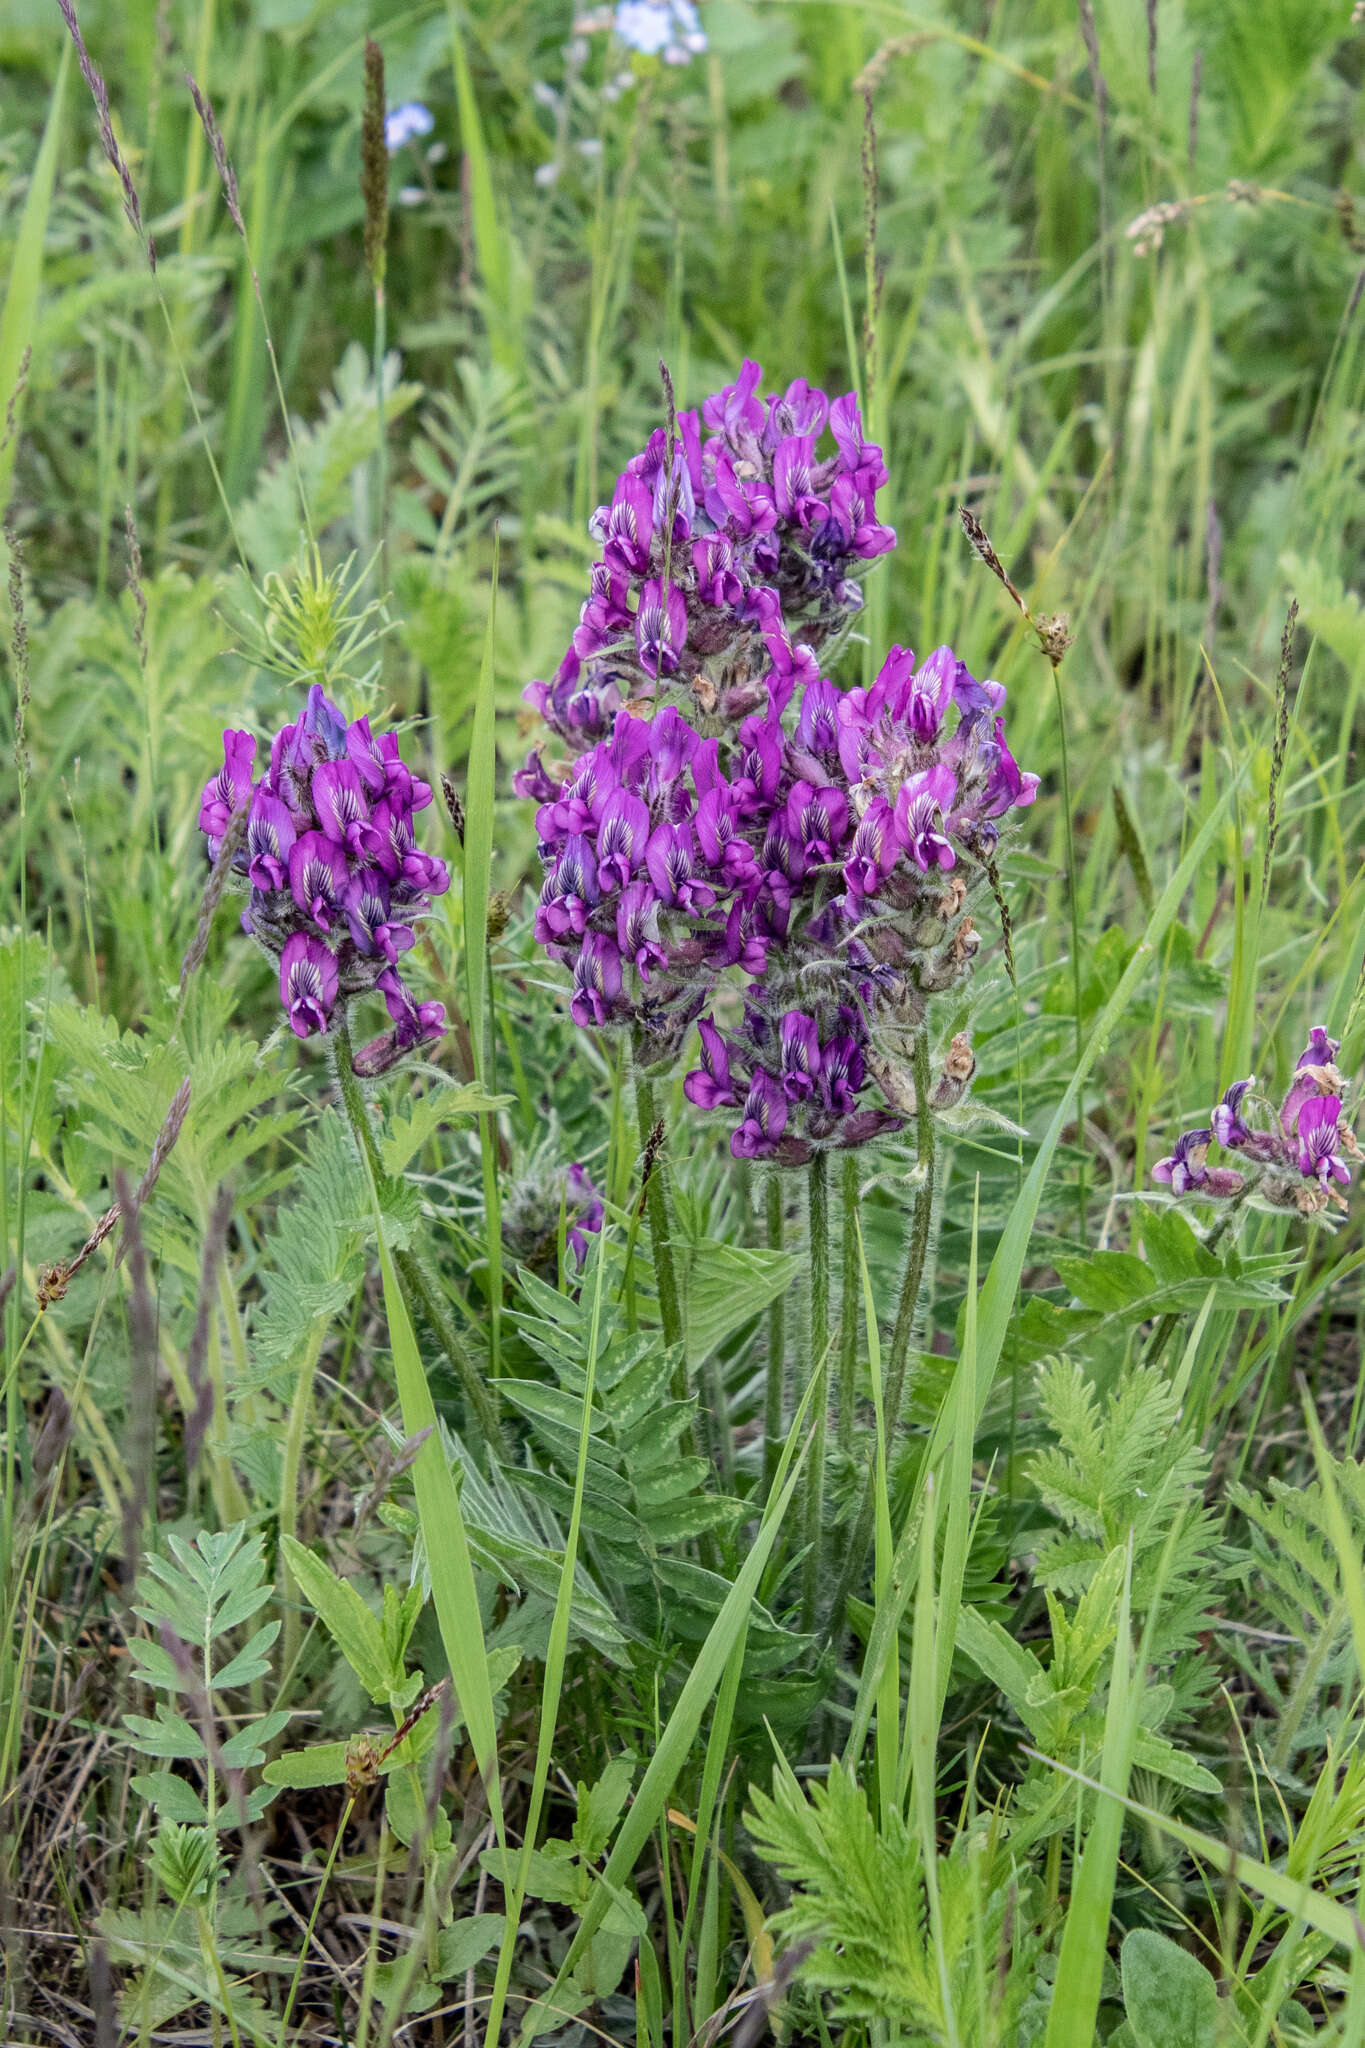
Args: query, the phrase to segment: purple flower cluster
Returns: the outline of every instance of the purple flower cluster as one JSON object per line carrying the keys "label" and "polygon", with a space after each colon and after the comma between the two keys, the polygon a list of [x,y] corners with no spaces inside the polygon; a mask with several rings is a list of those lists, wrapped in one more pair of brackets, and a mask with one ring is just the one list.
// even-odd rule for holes
{"label": "purple flower cluster", "polygon": [[245,730],[224,732],[224,765],[204,788],[198,822],[213,860],[235,812],[246,811],[246,834],[232,867],[251,887],[241,926],[279,961],[281,998],[292,1030],[301,1038],[326,1031],[337,999],[376,991],[384,997],[394,1029],[356,1055],[357,1072],[379,1074],[410,1048],[443,1035],[444,1006],[414,1001],[398,970],[398,956],[414,945],[413,923],[450,884],[445,863],[416,847],[412,818],[431,801],[431,789],[405,767],[395,734],[372,735],[367,717],[348,723],[318,685],[311,687],[302,718],[275,735],[266,772],[255,781],[256,737]]}
{"label": "purple flower cluster", "polygon": [[[1211,1112],[1209,1126],[1182,1134],[1171,1155],[1153,1167],[1153,1178],[1180,1196],[1193,1194],[1213,1199],[1230,1199],[1251,1188],[1270,1205],[1318,1215],[1331,1204],[1347,1206],[1338,1189],[1351,1181],[1346,1159],[1361,1156],[1354,1134],[1342,1117],[1345,1082],[1334,1062],[1340,1046],[1321,1025],[1314,1027],[1277,1112],[1267,1103],[1268,1122],[1253,1124],[1246,1115],[1248,1103],[1256,1103],[1254,1075],[1233,1084]],[[1212,1144],[1237,1154],[1248,1171],[1205,1163]]]}
{"label": "purple flower cluster", "polygon": [[[881,448],[865,441],[858,404],[852,393],[833,400],[798,379],[782,394],[760,395],[761,368],[746,359],[738,381],[677,417],[675,438],[658,428],[619,478],[610,503],[594,513],[589,530],[602,547],[577,630],[553,680],[531,683],[524,694],[560,742],[575,755],[609,735],[621,704],[655,699],[662,684],[691,691],[697,711],[733,721],[765,707],[778,710],[801,676],[816,673],[815,651],[844,629],[862,605],[859,573],[895,545],[895,532],[876,520],[875,495],[887,479]],[[835,445],[819,453],[826,426]]]}
{"label": "purple flower cluster", "polygon": [[[875,517],[874,494],[886,475],[880,449],[864,441],[856,402],[792,384],[783,395],[760,396],[758,367],[747,362],[739,380],[678,421],[676,443],[656,432],[592,523],[604,547],[574,641],[555,681],[525,691],[568,757],[550,765],[535,747],[515,783],[535,803],[544,877],[534,926],[537,942],[572,971],[571,1015],[582,1026],[629,1028],[646,1067],[666,1067],[701,1018],[701,1064],[684,1083],[695,1105],[730,1114],[734,1154],[798,1165],[816,1150],[861,1144],[903,1122],[909,1092],[897,1054],[924,1022],[928,998],[965,977],[978,942],[965,906],[993,853],[1005,815],[1034,801],[1038,778],[1021,772],[1004,740],[1002,686],[977,680],[946,646],[917,666],[910,650],[894,647],[870,687],[841,690],[820,662],[862,602],[854,572],[895,543]],[[708,1011],[726,978],[743,984],[732,1029]],[[828,423],[836,451],[822,458],[817,442]]]}

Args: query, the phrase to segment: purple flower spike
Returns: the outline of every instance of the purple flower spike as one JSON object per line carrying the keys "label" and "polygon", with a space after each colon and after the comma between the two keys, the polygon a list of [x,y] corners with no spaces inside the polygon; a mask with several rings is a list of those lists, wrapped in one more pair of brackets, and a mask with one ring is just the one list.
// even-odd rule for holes
{"label": "purple flower spike", "polygon": [[577,1161],[568,1168],[564,1182],[566,1218],[566,1245],[573,1255],[580,1273],[585,1265],[588,1253],[588,1236],[601,1233],[605,1215],[605,1205],[600,1193],[582,1166]]}
{"label": "purple flower spike", "polygon": [[813,1093],[821,1072],[821,1060],[816,1022],[801,1012],[792,1010],[783,1014],[779,1029],[779,1045],[781,1061],[781,1084],[787,1100],[793,1103],[802,1102]]}
{"label": "purple flower spike", "polygon": [[752,1159],[770,1156],[775,1151],[787,1123],[788,1109],[782,1087],[761,1067],[756,1070],[751,1080],[740,1126],[732,1135],[730,1147],[733,1157]]}
{"label": "purple flower spike", "polygon": [[1255,1076],[1250,1076],[1233,1084],[1211,1112],[1212,1135],[1222,1147],[1231,1149],[1246,1144],[1253,1134],[1241,1115],[1241,1105],[1246,1093],[1254,1086]]}
{"label": "purple flower spike", "polygon": [[835,479],[830,494],[830,524],[839,543],[838,548],[830,547],[830,553],[850,554],[862,560],[871,560],[891,551],[897,543],[896,530],[874,518],[874,486],[868,486],[869,471],[859,471],[852,474],[842,474]]}
{"label": "purple flower spike", "polygon": [[232,815],[252,799],[252,773],[256,747],[256,738],[247,731],[227,730],[223,733],[224,765],[203,789],[199,818],[199,829],[209,837],[211,856],[216,857],[216,843],[224,836]]}
{"label": "purple flower spike", "polygon": [[901,845],[925,874],[933,865],[946,870],[956,864],[956,855],[942,829],[943,814],[950,809],[957,790],[953,771],[942,761],[911,777],[900,789],[895,808],[895,830]]}
{"label": "purple flower spike", "polygon": [[253,794],[247,834],[248,875],[253,886],[262,890],[280,890],[289,886],[289,856],[296,839],[295,824],[286,804],[270,794],[262,783]]}
{"label": "purple flower spike", "polygon": [[343,850],[322,832],[307,832],[293,843],[288,856],[289,887],[295,904],[323,933],[329,933],[341,914],[342,895],[347,881],[347,864]]}
{"label": "purple flower spike", "polygon": [[710,1019],[701,1019],[698,1026],[701,1043],[701,1067],[686,1074],[684,1082],[684,1092],[688,1100],[703,1110],[736,1106],[736,1097],[731,1075],[729,1055],[724,1040]]}
{"label": "purple flower spike", "polygon": [[1316,1097],[1304,1103],[1298,1113],[1297,1126],[1298,1167],[1302,1174],[1315,1178],[1326,1188],[1332,1179],[1346,1186],[1350,1181],[1350,1173],[1339,1153],[1341,1099],[1334,1095]]}
{"label": "purple flower spike", "polygon": [[1315,1025],[1310,1031],[1308,1044],[1296,1063],[1296,1070],[1311,1066],[1327,1066],[1333,1064],[1340,1047],[1340,1042],[1329,1037],[1325,1027]]}
{"label": "purple flower spike", "polygon": [[570,1007],[573,1020],[583,1026],[606,1025],[611,1021],[622,986],[621,959],[616,943],[604,935],[590,932],[584,940],[573,970],[573,993]]}
{"label": "purple flower spike", "polygon": [[326,1031],[330,1012],[337,993],[338,973],[336,961],[329,947],[322,941],[307,934],[295,933],[286,942],[280,956],[280,992],[291,1029],[301,1038]]}
{"label": "purple flower spike", "polygon": [[[580,834],[566,839],[552,874],[553,888],[542,891],[542,907],[546,931],[552,939],[561,939],[570,934],[581,936],[586,929],[589,915],[600,898],[594,854],[588,839]],[[537,929],[539,935],[541,916],[538,912]]]}
{"label": "purple flower spike", "polygon": [[635,624],[636,643],[641,666],[653,678],[676,671],[687,634],[686,604],[682,590],[670,581],[665,589],[661,578],[652,578],[642,584]]}
{"label": "purple flower spike", "polygon": [[1185,1133],[1177,1142],[1172,1155],[1158,1162],[1152,1170],[1154,1180],[1171,1185],[1172,1193],[1178,1196],[1203,1186],[1208,1177],[1204,1162],[1207,1149],[1214,1133],[1208,1128]]}

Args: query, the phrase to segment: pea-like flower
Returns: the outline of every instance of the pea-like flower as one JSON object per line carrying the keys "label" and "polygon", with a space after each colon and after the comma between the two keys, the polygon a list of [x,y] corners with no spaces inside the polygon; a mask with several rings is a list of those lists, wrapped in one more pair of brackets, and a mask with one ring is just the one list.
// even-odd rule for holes
{"label": "pea-like flower", "polygon": [[[1351,1182],[1347,1159],[1359,1158],[1359,1145],[1343,1112],[1346,1081],[1335,1065],[1339,1042],[1330,1038],[1324,1027],[1314,1026],[1278,1111],[1255,1095],[1254,1076],[1234,1082],[1210,1113],[1209,1127],[1184,1134],[1170,1155],[1153,1168],[1153,1178],[1170,1186],[1173,1195],[1223,1199],[1252,1192],[1272,1207],[1318,1216],[1331,1206],[1346,1207],[1340,1189]],[[1205,1165],[1207,1150],[1214,1143],[1239,1155],[1240,1169]],[[1259,1106],[1261,1120],[1253,1120],[1253,1106]]]}
{"label": "pea-like flower", "polygon": [[234,812],[247,812],[246,834],[232,867],[250,891],[242,927],[279,961],[281,998],[290,1027],[300,1038],[327,1032],[337,1001],[374,991],[384,996],[395,1029],[356,1056],[358,1072],[381,1073],[408,1049],[443,1035],[445,1014],[440,1003],[415,1003],[397,971],[398,958],[415,944],[414,925],[450,883],[445,863],[416,847],[412,816],[431,802],[431,789],[402,762],[395,734],[373,735],[366,717],[348,723],[318,685],[312,686],[301,718],[278,733],[269,748],[269,766],[259,781],[252,780],[258,741],[247,731],[224,732],[224,765],[204,788],[198,820],[213,858]]}

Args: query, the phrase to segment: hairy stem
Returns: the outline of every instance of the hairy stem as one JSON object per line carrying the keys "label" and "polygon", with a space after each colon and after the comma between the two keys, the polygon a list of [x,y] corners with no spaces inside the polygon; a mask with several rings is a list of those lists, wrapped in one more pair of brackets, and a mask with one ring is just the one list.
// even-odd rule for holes
{"label": "hairy stem", "polygon": [[[785,1293],[779,1293],[769,1307],[764,1414],[763,1500],[768,1498],[781,1454],[784,1435]],[[784,1191],[780,1173],[774,1169],[768,1172],[765,1187],[765,1213],[767,1245],[771,1251],[781,1252],[784,1239]]]}
{"label": "hairy stem", "polygon": [[[810,1264],[810,1312],[809,1377],[826,1373],[829,1342],[829,1219],[828,1156],[818,1152],[812,1157],[807,1170],[808,1214],[808,1249]],[[803,1569],[802,1628],[808,1630],[814,1625],[820,1575],[828,1398],[818,1391],[814,1401],[814,1435],[806,1467],[803,1530],[806,1553]]]}
{"label": "hairy stem", "polygon": [[844,1160],[842,1180],[842,1254],[838,1436],[839,1451],[846,1456],[852,1455],[857,1376],[860,1282],[857,1229],[859,1176],[856,1154],[850,1150]]}
{"label": "hairy stem", "polygon": [[[490,1445],[496,1444],[498,1428],[497,1408],[492,1395],[460,1339],[447,1305],[411,1250],[393,1248],[393,1259],[411,1316],[415,1303],[419,1303],[461,1384],[480,1427]],[[337,1083],[352,1132],[379,1188],[386,1181],[362,1087],[354,1071],[348,1018],[338,1010],[329,1033],[333,1043]]]}

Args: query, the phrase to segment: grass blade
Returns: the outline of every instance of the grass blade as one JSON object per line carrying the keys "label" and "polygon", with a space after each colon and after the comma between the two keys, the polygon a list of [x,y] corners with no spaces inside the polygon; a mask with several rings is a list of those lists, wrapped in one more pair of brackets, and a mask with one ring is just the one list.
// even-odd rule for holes
{"label": "grass blade", "polygon": [[[73,46],[64,44],[47,118],[19,225],[0,322],[0,418],[15,394],[25,353],[32,345],[42,278],[44,244],[51,201],[67,79]],[[14,404],[15,431],[9,434],[0,426],[0,516],[6,509],[15,456],[22,402],[21,395]]]}

